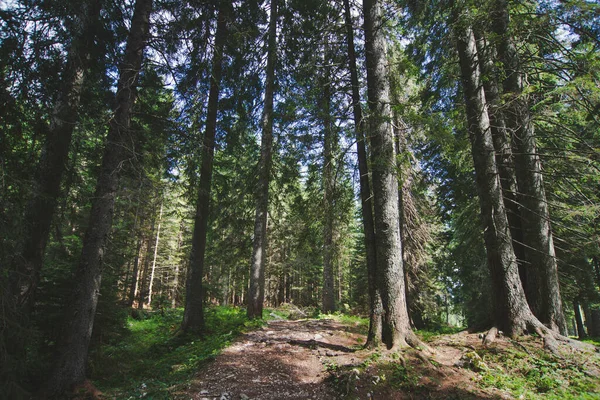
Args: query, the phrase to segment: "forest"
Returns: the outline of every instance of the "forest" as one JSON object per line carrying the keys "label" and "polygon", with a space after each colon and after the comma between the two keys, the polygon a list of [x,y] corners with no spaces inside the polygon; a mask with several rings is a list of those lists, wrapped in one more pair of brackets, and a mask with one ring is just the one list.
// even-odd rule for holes
{"label": "forest", "polygon": [[[533,394],[562,389],[557,398],[592,398],[600,392],[600,358],[592,354],[600,342],[600,4],[585,0],[434,0],[425,2],[406,0],[0,0],[0,399],[79,398],[73,388],[84,388],[90,398],[195,398],[174,383],[203,369],[226,347],[265,329],[278,334],[287,318],[320,330],[310,342],[292,338],[285,343],[313,352],[322,345],[330,352],[370,352],[364,368],[323,363],[331,378],[351,398],[351,379],[377,365],[383,398],[403,398],[398,393],[425,388],[408,373],[418,368],[440,368],[433,334],[475,335],[466,364],[487,383],[494,357],[507,369],[506,353],[529,359],[540,373]],[[321,342],[325,323],[351,336],[358,325],[362,335],[355,343]],[[138,392],[116,391],[114,362]],[[151,371],[145,357],[165,369],[139,383],[134,377]],[[236,395],[222,398],[311,398]],[[510,396],[535,398],[517,386]]]}

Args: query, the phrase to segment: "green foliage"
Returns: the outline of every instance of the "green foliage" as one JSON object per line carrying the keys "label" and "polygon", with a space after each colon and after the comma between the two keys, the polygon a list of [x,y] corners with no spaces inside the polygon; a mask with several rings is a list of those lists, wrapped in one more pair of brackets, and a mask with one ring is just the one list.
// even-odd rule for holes
{"label": "green foliage", "polygon": [[487,351],[483,352],[482,358],[491,368],[480,370],[482,378],[479,384],[485,387],[492,387],[507,391],[516,398],[535,399],[569,399],[594,398],[600,388],[597,379],[586,374],[586,366],[582,363],[579,356],[570,356],[564,359],[557,358],[544,351],[536,351],[530,355],[521,351],[505,349],[501,351]]}
{"label": "green foliage", "polygon": [[424,342],[429,342],[438,337],[442,335],[446,335],[453,334],[463,331],[465,329],[462,327],[456,327],[444,325],[440,325],[435,328],[437,329],[427,330],[428,329],[422,330],[416,330],[415,332]]}
{"label": "green foliage", "polygon": [[158,312],[138,314],[138,319],[129,318],[127,322],[127,331],[110,343],[97,348],[90,356],[90,377],[105,394],[119,398],[146,396],[153,399],[170,399],[169,388],[190,379],[200,366],[211,360],[241,332],[260,326],[261,322],[247,320],[243,309],[228,307],[211,307],[206,310],[206,325],[209,329],[202,337],[183,335],[178,331],[183,313],[182,309],[165,310]]}

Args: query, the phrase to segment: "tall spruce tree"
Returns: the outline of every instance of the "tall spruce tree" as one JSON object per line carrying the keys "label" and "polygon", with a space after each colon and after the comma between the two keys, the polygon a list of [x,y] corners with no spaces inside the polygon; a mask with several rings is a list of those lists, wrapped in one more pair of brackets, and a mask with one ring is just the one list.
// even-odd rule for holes
{"label": "tall spruce tree", "polygon": [[384,20],[381,0],[366,0],[364,4],[364,19],[367,77],[368,99],[370,112],[369,127],[372,147],[371,151],[375,218],[376,246],[378,269],[378,280],[384,312],[382,326],[383,341],[389,349],[406,345],[417,346],[419,341],[411,329],[407,309],[401,243],[399,234],[398,183],[395,171],[395,160],[394,141],[391,122],[391,113],[385,39],[383,26]]}
{"label": "tall spruce tree", "polygon": [[202,159],[192,242],[192,246],[186,291],[185,310],[182,325],[182,329],[187,332],[201,332],[204,328],[204,315],[203,306],[204,298],[203,281],[208,223],[213,169],[213,164],[217,123],[217,117],[219,106],[219,98],[224,52],[224,47],[227,37],[227,27],[230,11],[228,2],[221,0],[218,8],[217,23],[210,81],[210,88],[205,132],[201,149]]}
{"label": "tall spruce tree", "polygon": [[256,209],[252,258],[251,263],[247,313],[249,318],[262,318],[263,305],[264,301],[265,270],[267,251],[267,230],[269,195],[269,187],[271,172],[273,144],[273,135],[275,76],[275,69],[277,61],[277,36],[278,0],[271,0],[269,28],[267,39],[267,60],[265,80],[265,92],[262,121],[261,151],[259,165],[259,182],[255,193]]}
{"label": "tall spruce tree", "polygon": [[153,5],[152,0],[136,0],[135,7],[123,61],[119,70],[119,77],[114,114],[110,120],[107,140],[102,161],[102,166],[96,189],[82,251],[76,274],[76,283],[69,308],[66,311],[63,333],[58,344],[58,358],[45,388],[46,394],[52,396],[58,396],[64,393],[74,385],[82,383],[86,378],[86,366],[90,340],[92,333],[102,274],[102,265],[106,243],[111,227],[120,168],[129,155],[127,151],[131,113],[136,97],[136,86],[150,29],[150,17]]}
{"label": "tall spruce tree", "polygon": [[521,206],[521,212],[524,240],[527,250],[528,268],[532,268],[539,277],[538,281],[540,296],[539,306],[536,310],[540,320],[552,329],[566,335],[566,323],[563,312],[558,279],[558,272],[549,212],[546,197],[541,162],[537,149],[533,123],[530,113],[528,100],[524,92],[524,81],[517,49],[511,38],[509,27],[510,18],[507,0],[494,1],[494,7],[492,28],[497,37],[498,45],[498,55],[503,67],[503,96],[507,106],[505,113],[507,125],[511,132],[513,146],[515,150],[514,160],[519,194],[518,199]]}

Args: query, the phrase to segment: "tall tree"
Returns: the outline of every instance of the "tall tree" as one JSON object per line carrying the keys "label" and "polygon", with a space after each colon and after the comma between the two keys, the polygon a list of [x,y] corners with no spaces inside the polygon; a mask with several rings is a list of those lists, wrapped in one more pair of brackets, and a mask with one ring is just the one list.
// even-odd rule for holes
{"label": "tall tree", "polygon": [[518,266],[513,247],[496,161],[484,89],[481,80],[481,74],[474,33],[467,21],[456,10],[454,26],[461,71],[463,89],[476,178],[476,185],[479,198],[488,264],[492,280],[495,327],[491,329],[486,338],[488,343],[494,340],[498,329],[502,329],[508,335],[513,337],[529,331],[536,332],[544,337],[547,346],[552,349],[556,348],[556,335],[552,334],[532,313],[528,305],[518,272]]}
{"label": "tall tree", "polygon": [[323,61],[322,74],[319,78],[322,82],[322,93],[319,100],[320,113],[323,126],[323,168],[322,172],[323,192],[323,277],[322,304],[322,311],[326,313],[334,312],[336,308],[335,302],[334,273],[335,251],[334,237],[335,233],[335,168],[334,164],[335,160],[334,153],[337,143],[336,133],[333,128],[333,124],[331,112],[332,100],[332,88],[329,41],[326,36],[323,46]]}
{"label": "tall tree", "polygon": [[86,365],[90,340],[92,331],[102,275],[102,262],[106,240],[110,232],[118,183],[119,171],[123,162],[128,158],[128,142],[131,111],[136,98],[136,86],[150,29],[150,18],[153,4],[152,0],[137,0],[135,6],[123,61],[119,69],[119,80],[117,90],[115,111],[109,123],[108,136],[102,160],[102,166],[98,179],[87,230],[84,238],[82,251],[76,274],[74,293],[66,315],[64,330],[57,352],[59,356],[45,388],[48,395],[60,395],[74,385],[85,381]]}
{"label": "tall tree", "polygon": [[202,144],[202,160],[193,234],[188,277],[186,284],[186,295],[184,315],[182,325],[182,329],[187,332],[201,332],[204,328],[204,317],[203,310],[204,292],[202,284],[203,279],[206,248],[206,241],[210,203],[217,118],[221,77],[222,75],[223,51],[226,40],[229,9],[228,1],[220,0],[219,5],[211,72],[208,108],[205,133]]}
{"label": "tall tree", "polygon": [[517,181],[515,173],[514,157],[511,142],[511,137],[506,124],[506,117],[501,104],[501,92],[499,86],[499,72],[495,62],[497,58],[496,46],[487,39],[485,32],[476,32],[476,41],[481,70],[483,87],[488,107],[488,114],[490,121],[490,126],[496,157],[496,162],[502,187],[503,195],[512,238],[513,246],[519,267],[520,275],[530,306],[535,302],[533,294],[528,294],[529,289],[534,283],[527,280],[527,270],[524,264],[525,260],[525,248],[523,244],[522,224],[521,213],[517,196],[518,194]]}
{"label": "tall tree", "polygon": [[498,41],[498,54],[503,66],[504,75],[503,92],[506,107],[507,125],[511,132],[515,151],[515,168],[519,193],[519,201],[522,205],[521,211],[524,241],[529,249],[527,260],[531,268],[538,272],[541,298],[538,313],[540,320],[552,329],[566,335],[567,329],[562,307],[558,278],[557,265],[550,220],[544,185],[541,161],[537,149],[533,123],[530,113],[528,97],[523,93],[524,85],[523,73],[517,49],[511,38],[509,27],[510,19],[507,0],[495,0],[492,27]]}
{"label": "tall tree", "polygon": [[399,235],[398,184],[395,169],[394,137],[392,132],[390,98],[386,54],[386,44],[383,27],[384,21],[381,0],[365,0],[364,5],[364,19],[368,99],[370,111],[370,127],[373,186],[377,260],[378,264],[378,279],[384,312],[382,326],[383,340],[389,349],[407,345],[417,346],[420,342],[411,330],[406,301],[401,244]]}
{"label": "tall tree", "polygon": [[269,197],[269,188],[272,160],[273,134],[273,109],[275,82],[275,68],[277,60],[277,34],[278,0],[271,0],[271,4],[267,50],[267,61],[265,81],[265,96],[262,119],[261,153],[259,163],[259,180],[255,195],[256,208],[253,247],[250,275],[250,283],[248,295],[248,304],[247,313],[249,318],[262,318],[265,287],[265,269],[267,249],[267,228]]}
{"label": "tall tree", "polygon": [[17,297],[17,303],[28,315],[33,305],[34,294],[38,284],[43,263],[43,258],[50,231],[51,224],[60,193],[60,183],[67,164],[72,135],[78,120],[80,98],[85,78],[89,70],[101,5],[99,0],[81,2],[79,11],[71,25],[74,31],[67,59],[61,78],[60,89],[50,117],[50,123],[35,180],[31,198],[25,216],[25,234],[21,256],[16,258],[17,265],[12,284],[13,290]]}
{"label": "tall tree", "polygon": [[349,0],[344,0],[344,9],[347,34],[348,57],[352,90],[352,101],[356,138],[358,165],[360,177],[360,194],[366,254],[367,271],[369,298],[369,330],[366,347],[377,346],[381,338],[382,308],[380,292],[377,283],[377,267],[372,196],[368,165],[366,136],[365,135],[365,122],[362,111],[355,46],[354,41],[354,34],[350,4]]}

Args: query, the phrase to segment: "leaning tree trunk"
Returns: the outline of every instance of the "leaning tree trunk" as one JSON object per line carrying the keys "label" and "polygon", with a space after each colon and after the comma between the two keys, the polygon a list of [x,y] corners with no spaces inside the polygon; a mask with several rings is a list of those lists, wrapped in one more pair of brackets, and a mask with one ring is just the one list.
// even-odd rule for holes
{"label": "leaning tree trunk", "polygon": [[259,181],[255,196],[256,207],[253,249],[251,265],[247,312],[248,318],[262,318],[264,298],[265,271],[267,244],[267,228],[270,173],[272,161],[273,131],[273,103],[275,79],[275,69],[277,58],[277,35],[278,0],[271,0],[271,5],[267,51],[267,58],[265,92],[265,99],[262,118],[261,154],[259,164]]}
{"label": "leaning tree trunk", "polygon": [[384,21],[381,0],[364,0],[364,19],[367,77],[368,101],[371,114],[370,119],[372,174],[375,217],[374,221],[376,236],[376,254],[378,265],[378,280],[384,312],[382,327],[383,340],[389,349],[407,345],[420,345],[419,341],[411,329],[407,310],[401,245],[398,226],[399,215],[398,204],[398,183],[395,171],[395,162],[394,141],[391,123],[391,112],[386,53],[386,44],[382,25]]}
{"label": "leaning tree trunk", "polygon": [[85,381],[86,364],[102,276],[102,262],[104,249],[111,227],[120,167],[128,156],[127,148],[128,142],[131,110],[135,101],[136,93],[135,87],[142,63],[144,49],[148,38],[152,8],[152,0],[137,0],[129,34],[123,63],[120,68],[120,76],[117,91],[115,113],[109,124],[109,130],[100,173],[97,183],[88,226],[84,239],[82,253],[76,273],[74,293],[66,314],[63,332],[57,353],[59,355],[49,380],[46,384],[47,395],[60,395],[75,385]]}
{"label": "leaning tree trunk", "polygon": [[51,225],[60,191],[60,183],[67,164],[72,135],[77,122],[81,91],[90,66],[91,52],[94,46],[95,28],[100,16],[101,1],[83,1],[80,12],[73,24],[75,31],[65,67],[61,79],[60,90],[52,112],[48,131],[41,158],[34,181],[33,196],[30,200],[25,215],[25,233],[22,252],[15,267],[16,273],[11,286],[18,306],[22,312],[22,316],[28,316],[33,306],[35,291],[39,282],[43,259]]}
{"label": "leaning tree trunk", "polygon": [[217,27],[215,35],[215,44],[212,64],[211,81],[209,95],[206,128],[202,148],[202,160],[194,226],[188,278],[186,285],[186,293],[185,308],[182,326],[182,331],[200,333],[204,328],[203,300],[204,294],[202,283],[204,269],[207,229],[208,225],[210,198],[216,130],[219,92],[222,70],[223,51],[227,33],[227,2],[222,0],[219,7]]}
{"label": "leaning tree trunk", "polygon": [[510,38],[508,0],[497,0],[495,4],[493,29],[498,39],[498,54],[503,65],[505,78],[503,84],[506,106],[507,126],[512,133],[513,145],[515,149],[515,165],[523,223],[524,242],[529,249],[528,264],[539,274],[540,298],[538,314],[541,321],[550,328],[562,334],[568,333],[563,312],[559,286],[557,266],[549,213],[545,192],[541,161],[536,148],[533,123],[531,119],[528,100],[523,91],[523,74],[516,47]]}
{"label": "leaning tree trunk", "polygon": [[345,22],[347,30],[348,51],[352,90],[353,113],[356,135],[358,165],[360,177],[360,192],[367,266],[368,286],[370,305],[369,331],[365,347],[376,347],[381,339],[382,325],[382,306],[380,293],[377,283],[377,267],[375,243],[375,237],[372,198],[369,175],[366,146],[365,123],[363,117],[360,97],[358,76],[354,43],[354,35],[349,0],[344,0],[345,14]]}
{"label": "leaning tree trunk", "polygon": [[488,343],[494,340],[496,332],[499,328],[512,337],[528,332],[536,332],[544,337],[547,347],[555,351],[557,335],[553,335],[533,314],[528,305],[518,272],[518,266],[514,251],[497,167],[484,90],[482,84],[474,34],[471,28],[462,26],[461,21],[455,21],[455,27],[467,116],[468,128],[470,136],[476,179],[477,190],[479,197],[487,258],[492,280],[495,327],[491,329],[486,338]]}

